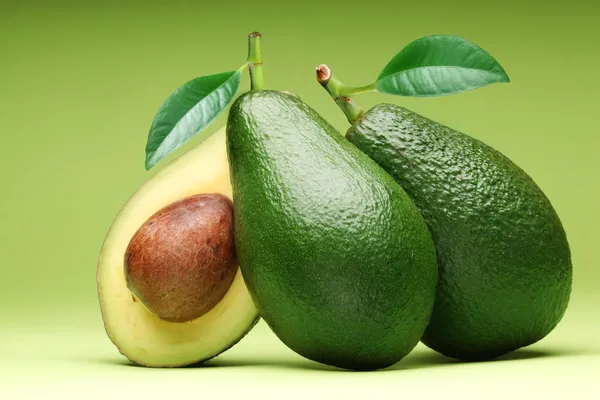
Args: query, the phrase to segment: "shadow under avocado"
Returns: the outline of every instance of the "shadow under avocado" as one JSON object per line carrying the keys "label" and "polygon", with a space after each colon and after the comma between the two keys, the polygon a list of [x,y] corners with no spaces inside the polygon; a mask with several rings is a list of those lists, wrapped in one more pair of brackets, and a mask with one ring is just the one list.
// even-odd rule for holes
{"label": "shadow under avocado", "polygon": [[222,367],[253,367],[257,366],[264,367],[285,368],[307,370],[342,372],[345,372],[345,370],[298,357],[298,358],[270,358],[261,359],[239,358],[228,358],[209,360],[199,366],[202,367],[209,368]]}
{"label": "shadow under avocado", "polygon": [[[215,357],[204,362],[181,367],[169,368],[171,367],[156,368],[151,369],[170,369],[174,370],[185,369],[211,369],[223,367],[236,367],[240,368],[247,367],[262,367],[285,368],[309,370],[334,371],[345,372],[345,370],[322,364],[298,357],[293,359],[275,358],[261,358],[242,357]],[[123,357],[119,358],[109,358],[111,359],[95,360],[93,361],[103,364],[133,368],[147,369],[147,367],[137,364]]]}
{"label": "shadow under avocado", "polygon": [[[442,367],[446,366],[497,363],[513,362],[521,360],[589,355],[595,353],[576,349],[533,349],[523,348],[491,360],[479,361],[463,361],[447,357],[432,350],[423,350],[412,353],[396,364],[380,371],[412,370],[417,369]],[[318,363],[301,357],[287,358],[259,357],[257,354],[257,358],[228,356],[214,358],[201,363],[179,368],[164,368],[168,369],[198,369],[262,367],[275,368],[285,368],[289,369],[337,372],[343,373],[354,372]],[[97,361],[101,363],[136,368],[146,368],[123,358],[116,358]]]}
{"label": "shadow under avocado", "polygon": [[385,370],[404,370],[452,365],[468,365],[477,364],[500,363],[511,361],[526,360],[530,359],[564,357],[589,354],[591,353],[575,349],[534,349],[522,348],[493,359],[477,361],[463,361],[445,356],[432,350],[422,351],[409,356]]}

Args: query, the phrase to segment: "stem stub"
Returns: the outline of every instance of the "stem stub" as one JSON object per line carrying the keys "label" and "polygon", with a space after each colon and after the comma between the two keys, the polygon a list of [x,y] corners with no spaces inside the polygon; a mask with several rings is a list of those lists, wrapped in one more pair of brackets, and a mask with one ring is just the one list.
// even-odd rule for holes
{"label": "stem stub", "polygon": [[325,86],[328,82],[331,76],[331,72],[328,66],[324,64],[322,64],[316,67],[316,74],[318,82],[323,86]]}
{"label": "stem stub", "polygon": [[346,116],[349,122],[353,124],[359,119],[361,118],[365,111],[362,107],[354,102],[349,96],[342,92],[342,89],[346,87],[334,77],[328,65],[322,64],[316,68],[316,76],[318,81],[329,94]]}

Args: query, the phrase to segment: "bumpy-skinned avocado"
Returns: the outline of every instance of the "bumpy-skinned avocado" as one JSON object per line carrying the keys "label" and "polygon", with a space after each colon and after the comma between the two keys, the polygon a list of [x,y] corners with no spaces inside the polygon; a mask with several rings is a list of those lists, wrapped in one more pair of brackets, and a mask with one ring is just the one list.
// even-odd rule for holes
{"label": "bumpy-skinned avocado", "polygon": [[478,140],[453,130],[404,108],[389,104],[380,104],[371,109],[348,130],[346,137],[392,175],[411,197],[423,215],[432,234],[437,251],[439,274],[437,297],[431,321],[422,340],[428,346],[444,355],[465,360],[479,360],[490,359],[538,341],[547,335],[560,321],[567,307],[572,283],[572,267],[569,247],[564,229],[548,198],[527,174],[502,154]]}
{"label": "bumpy-skinned avocado", "polygon": [[[193,288],[210,280],[213,285],[219,282],[200,270],[196,270],[198,261],[207,253],[205,246],[228,247],[228,238],[220,239],[211,234],[213,224],[221,225],[229,210],[218,210],[218,204],[212,204],[207,214],[205,200],[222,203],[222,196],[230,202],[232,197],[225,143],[225,130],[221,129],[199,145],[169,164],[142,185],[121,210],[112,225],[100,253],[97,275],[97,285],[103,321],[109,337],[122,354],[137,364],[153,367],[173,367],[194,364],[214,357],[237,343],[258,322],[258,313],[237,266],[218,269],[226,275],[225,287],[219,289],[219,300],[209,299],[210,308],[195,309],[205,301],[194,296],[188,288],[175,288],[184,280]],[[169,309],[173,302],[177,305],[175,314]],[[204,288],[204,296],[212,296],[211,291]],[[228,230],[219,229],[220,234],[227,234]],[[167,321],[163,318],[185,321],[181,322]],[[231,268],[235,269],[234,276],[230,278]],[[189,310],[189,314],[179,315]]]}
{"label": "bumpy-skinned avocado", "polygon": [[434,301],[437,278],[436,256],[430,233],[416,207],[399,185],[375,163],[351,144],[316,112],[296,97],[276,91],[253,91],[239,97],[232,106],[227,123],[227,145],[233,190],[236,248],[243,276],[263,319],[286,345],[304,357],[323,363],[347,369],[369,370],[387,367],[399,361],[417,344],[429,320]]}

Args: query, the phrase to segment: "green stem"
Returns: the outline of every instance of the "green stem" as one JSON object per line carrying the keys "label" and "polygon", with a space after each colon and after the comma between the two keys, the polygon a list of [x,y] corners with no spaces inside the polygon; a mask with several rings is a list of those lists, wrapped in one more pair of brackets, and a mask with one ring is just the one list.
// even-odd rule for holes
{"label": "green stem", "polygon": [[341,84],[341,82],[337,81],[340,85],[339,92],[341,96],[352,96],[367,93],[377,92],[376,86],[376,82],[366,86],[358,87],[352,87]]}
{"label": "green stem", "polygon": [[248,60],[247,60],[249,69],[251,84],[251,90],[262,90],[264,86],[263,68],[261,48],[261,36],[259,32],[254,32],[249,35]]}
{"label": "green stem", "polygon": [[351,94],[356,94],[363,93],[374,90],[369,89],[372,85],[360,88],[350,88],[344,85],[332,74],[330,68],[323,64],[317,67],[317,79],[322,86],[323,86],[346,116],[350,124],[354,124],[357,120],[361,118],[365,111],[362,107],[353,101],[350,97]]}

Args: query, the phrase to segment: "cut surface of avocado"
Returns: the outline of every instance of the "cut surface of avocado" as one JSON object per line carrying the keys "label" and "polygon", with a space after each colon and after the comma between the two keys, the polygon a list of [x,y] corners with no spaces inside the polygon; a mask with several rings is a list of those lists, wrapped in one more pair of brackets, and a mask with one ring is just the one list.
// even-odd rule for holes
{"label": "cut surface of avocado", "polygon": [[153,314],[139,301],[135,298],[127,287],[124,272],[124,256],[130,240],[141,225],[159,209],[185,197],[201,193],[218,193],[230,198],[232,193],[225,142],[225,130],[221,129],[199,145],[169,164],[143,185],[129,200],[121,210],[110,229],[101,251],[98,265],[97,278],[98,292],[105,328],[109,337],[123,355],[137,364],[156,367],[172,367],[188,365],[204,361],[217,355],[234,345],[254,326],[258,319],[258,313],[247,290],[239,269],[227,293],[213,308],[199,318],[183,323],[164,321]]}

